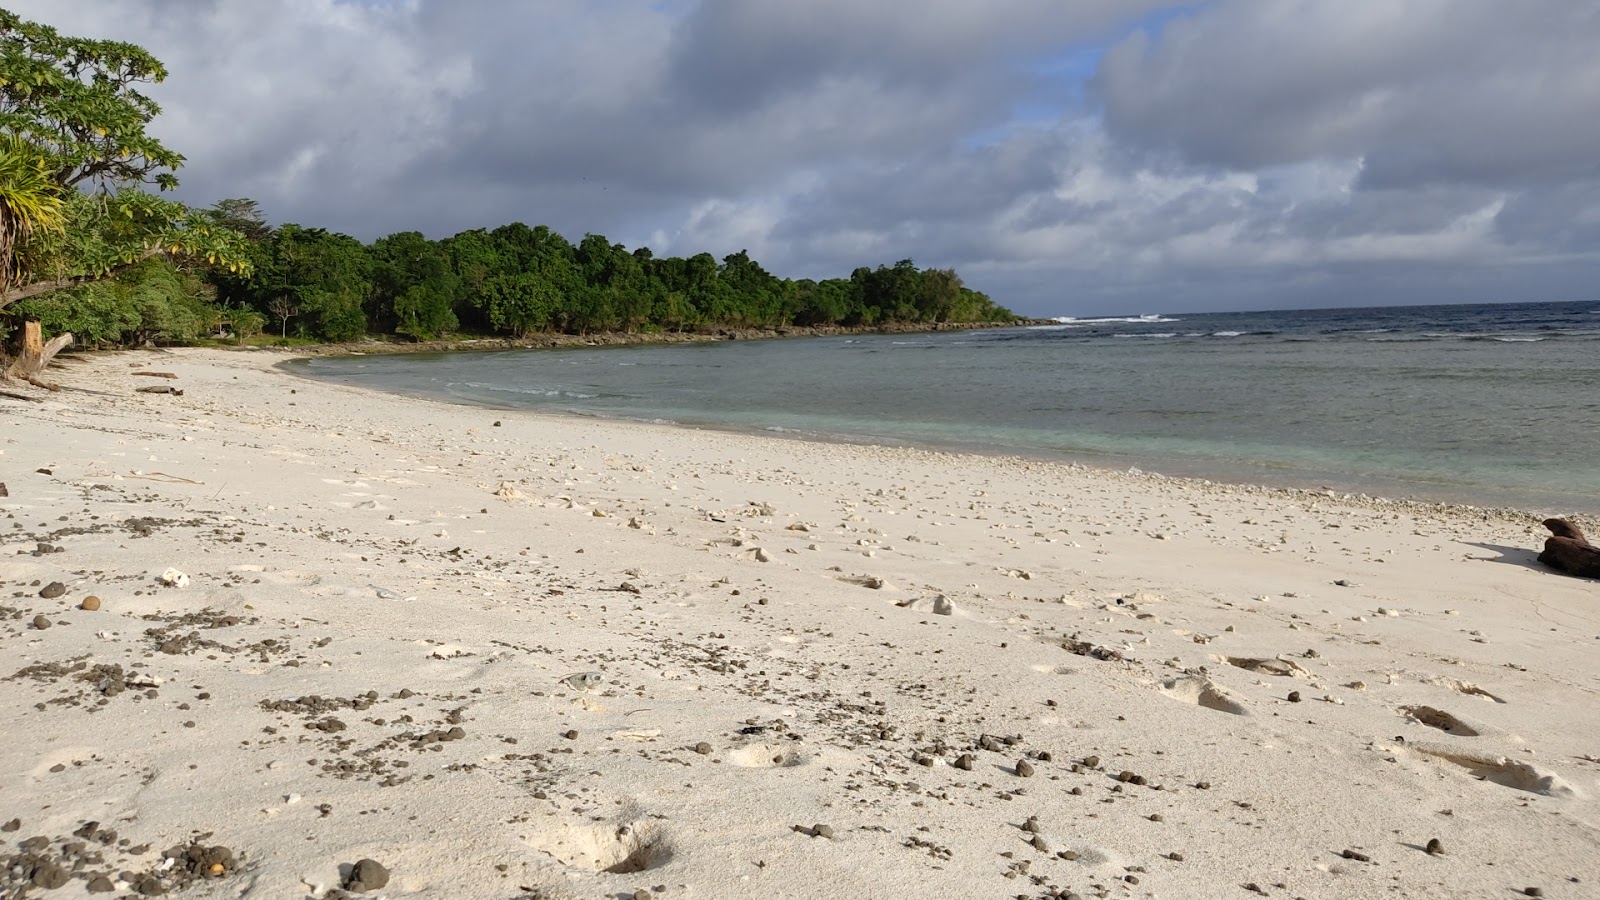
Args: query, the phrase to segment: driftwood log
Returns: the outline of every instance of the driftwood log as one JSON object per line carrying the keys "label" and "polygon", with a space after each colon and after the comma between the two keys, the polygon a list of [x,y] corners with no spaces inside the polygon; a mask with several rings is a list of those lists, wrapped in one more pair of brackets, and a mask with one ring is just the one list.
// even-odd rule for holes
{"label": "driftwood log", "polygon": [[1552,532],[1552,536],[1546,539],[1543,552],[1537,557],[1540,562],[1556,570],[1579,577],[1600,578],[1600,549],[1591,545],[1580,529],[1576,525],[1564,518],[1553,518],[1543,521],[1544,526]]}

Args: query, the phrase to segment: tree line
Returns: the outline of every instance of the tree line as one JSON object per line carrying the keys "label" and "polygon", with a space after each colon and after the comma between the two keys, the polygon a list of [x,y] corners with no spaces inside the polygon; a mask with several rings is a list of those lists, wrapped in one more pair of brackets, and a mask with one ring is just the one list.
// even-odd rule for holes
{"label": "tree line", "polygon": [[456,333],[520,336],[545,332],[575,333],[831,325],[870,326],[892,322],[1003,322],[1016,318],[947,269],[919,270],[910,260],[821,281],[775,277],[742,250],[718,261],[710,254],[658,258],[647,248],[630,249],[591,233],[575,244],[550,228],[519,223],[466,231],[436,242],[415,231],[396,233],[367,244],[342,234],[292,224],[267,230],[254,203],[235,199],[217,206],[218,221],[255,238],[250,247],[251,278],[219,273],[211,280],[224,307],[263,314],[277,332],[343,342],[368,334],[393,334],[426,341]]}
{"label": "tree line", "polygon": [[82,342],[106,345],[188,341],[224,328],[246,338],[261,331],[322,341],[348,341],[372,334],[427,340],[458,334],[521,336],[546,332],[654,331],[1012,321],[1017,318],[948,269],[918,269],[911,259],[822,280],[777,278],[743,251],[716,260],[711,254],[658,258],[647,248],[629,249],[593,233],[574,243],[547,227],[515,223],[432,240],[413,230],[366,242],[324,229],[291,224],[271,228],[257,202],[239,198],[196,210],[164,198],[184,158],[147,134],[144,127],[161,111],[140,89],[167,76],[160,62],[132,44],[67,37],[0,9],[0,336],[17,321],[38,320],[48,334],[71,332]]}

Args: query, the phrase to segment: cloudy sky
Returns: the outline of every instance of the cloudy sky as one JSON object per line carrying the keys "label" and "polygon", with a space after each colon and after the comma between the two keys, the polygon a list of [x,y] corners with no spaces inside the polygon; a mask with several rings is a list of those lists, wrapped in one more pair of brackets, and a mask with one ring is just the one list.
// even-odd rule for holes
{"label": "cloudy sky", "polygon": [[371,238],[413,228],[434,237],[516,221],[549,225],[575,240],[588,231],[670,255],[747,250],[775,274],[822,278],[904,258],[961,271],[967,282],[1024,314],[1067,315],[1600,297],[1600,2],[1581,0],[1202,0],[310,0],[5,0],[5,7],[70,34],[131,40],[157,53],[172,75],[152,92],[166,109],[153,130],[186,157],[181,198],[201,205],[238,195],[258,199],[274,223],[298,222]]}

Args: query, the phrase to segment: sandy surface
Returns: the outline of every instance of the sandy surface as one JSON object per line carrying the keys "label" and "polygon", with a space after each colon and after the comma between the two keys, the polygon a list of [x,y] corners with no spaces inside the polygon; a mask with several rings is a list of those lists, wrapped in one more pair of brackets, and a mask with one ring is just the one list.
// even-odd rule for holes
{"label": "sandy surface", "polygon": [[[1600,583],[1546,573],[1533,560],[1544,533],[1533,516],[1363,501],[914,450],[855,447],[451,406],[305,381],[272,369],[273,353],[188,352],[100,355],[56,373],[76,389],[35,405],[0,399],[0,571],[0,822],[5,822],[1,898],[37,869],[67,884],[26,896],[81,897],[98,874],[120,897],[155,887],[193,897],[336,898],[351,864],[368,857],[387,867],[388,885],[356,896],[404,898],[1101,897],[1508,898],[1535,887],[1551,898],[1600,897]],[[133,393],[169,383],[183,396]]]}

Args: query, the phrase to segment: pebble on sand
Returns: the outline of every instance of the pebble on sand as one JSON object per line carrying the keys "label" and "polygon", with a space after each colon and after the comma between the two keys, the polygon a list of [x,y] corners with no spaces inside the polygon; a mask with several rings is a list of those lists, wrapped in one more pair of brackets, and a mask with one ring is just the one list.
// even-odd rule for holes
{"label": "pebble on sand", "polygon": [[343,886],[345,890],[359,893],[380,890],[389,883],[389,872],[383,865],[369,858],[365,858],[354,864]]}
{"label": "pebble on sand", "polygon": [[101,607],[101,600],[98,596],[92,595],[88,595],[80,604],[81,609],[87,611],[98,611]]}
{"label": "pebble on sand", "polygon": [[1437,838],[1432,838],[1427,842],[1425,850],[1428,854],[1436,856],[1444,854],[1444,848],[1441,841]]}
{"label": "pebble on sand", "polygon": [[32,622],[35,629],[41,630],[48,629],[52,623],[45,615],[41,614],[35,616]]}
{"label": "pebble on sand", "polygon": [[1034,767],[1026,760],[1019,760],[1015,766],[1015,774],[1019,777],[1031,777],[1034,773]]}
{"label": "pebble on sand", "polygon": [[46,599],[54,599],[60,597],[66,592],[66,588],[64,584],[58,581],[50,583],[40,590],[39,597]]}

